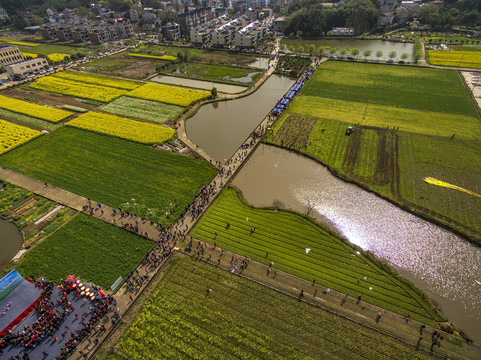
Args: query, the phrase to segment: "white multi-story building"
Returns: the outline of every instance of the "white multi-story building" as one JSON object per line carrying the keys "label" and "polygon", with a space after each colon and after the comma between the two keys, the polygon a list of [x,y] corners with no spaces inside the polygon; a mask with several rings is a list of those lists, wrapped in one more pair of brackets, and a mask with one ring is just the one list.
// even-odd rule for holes
{"label": "white multi-story building", "polygon": [[234,33],[236,28],[238,28],[241,24],[239,20],[235,19],[215,29],[211,33],[211,41],[213,45],[218,46],[225,46],[231,43],[234,38]]}
{"label": "white multi-story building", "polygon": [[10,78],[13,79],[15,75],[22,75],[35,72],[48,66],[46,59],[42,58],[36,58],[34,59],[27,60],[19,63],[8,65],[4,67]]}
{"label": "white multi-story building", "polygon": [[260,22],[256,20],[256,21],[252,22],[240,30],[235,32],[234,39],[234,44],[236,47],[243,48],[254,46],[255,44],[265,36],[267,30]]}

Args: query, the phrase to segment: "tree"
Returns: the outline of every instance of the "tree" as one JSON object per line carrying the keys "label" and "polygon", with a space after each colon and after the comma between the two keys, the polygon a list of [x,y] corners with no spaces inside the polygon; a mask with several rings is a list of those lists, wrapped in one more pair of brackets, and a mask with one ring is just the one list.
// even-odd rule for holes
{"label": "tree", "polygon": [[340,54],[342,58],[343,57],[344,58],[347,53],[347,49],[345,48],[344,48],[340,50]]}
{"label": "tree", "polygon": [[316,46],[314,44],[310,44],[309,46],[308,44],[307,50],[308,48],[308,53],[312,55],[316,52]]}
{"label": "tree", "polygon": [[87,17],[89,14],[89,12],[87,8],[83,6],[78,7],[75,11],[75,13],[79,16]]}
{"label": "tree", "polygon": [[218,91],[216,87],[212,87],[211,92],[211,94],[212,98],[216,98],[218,93]]}
{"label": "tree", "polygon": [[353,57],[357,57],[359,55],[360,51],[360,50],[356,48],[352,48],[354,49],[351,49],[351,54]]}
{"label": "tree", "polygon": [[180,51],[177,52],[177,57],[176,55],[178,62],[183,62],[181,61],[186,60],[188,59],[184,59],[184,54]]}
{"label": "tree", "polygon": [[375,55],[377,58],[379,62],[379,58],[383,56],[383,52],[379,50],[377,51],[376,51]]}
{"label": "tree", "polygon": [[392,59],[396,57],[397,55],[396,51],[392,51],[390,52],[389,53],[389,58]]}
{"label": "tree", "polygon": [[362,34],[374,27],[376,24],[378,16],[378,10],[375,6],[371,0],[349,0],[351,1],[346,1],[346,5],[344,6],[344,10],[346,18],[346,27],[354,27],[356,34]]}
{"label": "tree", "polygon": [[367,60],[367,57],[370,57],[372,53],[372,51],[370,50],[365,50],[363,53],[364,58],[365,56],[365,60]]}
{"label": "tree", "polygon": [[332,57],[335,53],[336,55],[337,49],[333,47],[329,49],[329,53]]}
{"label": "tree", "polygon": [[409,54],[408,53],[404,53],[401,55],[401,59],[404,61],[409,58]]}
{"label": "tree", "polygon": [[299,47],[298,45],[297,52],[297,53],[301,54],[305,52],[305,50],[303,46],[301,44]]}

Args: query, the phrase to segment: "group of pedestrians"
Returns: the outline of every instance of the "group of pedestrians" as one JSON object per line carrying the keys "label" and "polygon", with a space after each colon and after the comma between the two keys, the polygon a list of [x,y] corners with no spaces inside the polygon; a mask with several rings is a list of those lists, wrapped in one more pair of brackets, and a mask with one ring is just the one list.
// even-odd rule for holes
{"label": "group of pedestrians", "polygon": [[[51,282],[42,278],[34,282],[35,286],[42,290],[41,295],[34,308],[39,314],[37,319],[28,325],[25,325],[17,331],[10,330],[0,341],[0,355],[11,346],[24,350],[22,353],[11,358],[20,359],[31,359],[29,353],[47,341],[51,344],[47,347],[41,346],[47,350],[42,351],[42,357],[46,358],[51,355],[58,359],[65,359],[73,353],[82,340],[94,331],[103,331],[107,330],[105,326],[100,326],[99,321],[107,312],[116,307],[116,301],[112,296],[96,295],[94,300],[84,297],[78,287],[72,288],[64,281],[58,288]],[[74,330],[69,327],[70,323],[68,319],[76,309],[71,303],[83,297],[85,302],[90,301],[89,312],[85,311],[80,318],[77,312],[75,315],[76,321],[81,322],[81,327]],[[65,341],[59,352],[55,345],[60,339]],[[48,354],[49,349],[54,350],[55,354]],[[99,344],[98,338],[94,344]],[[36,354],[34,358],[40,358]],[[63,326],[64,331],[60,333]]]}

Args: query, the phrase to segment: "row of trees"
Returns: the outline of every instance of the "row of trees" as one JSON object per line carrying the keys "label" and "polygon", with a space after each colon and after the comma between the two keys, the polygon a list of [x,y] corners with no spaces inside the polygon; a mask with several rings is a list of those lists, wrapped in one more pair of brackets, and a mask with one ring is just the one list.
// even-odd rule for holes
{"label": "row of trees", "polygon": [[[342,57],[346,57],[349,52],[352,57],[356,58],[360,58],[360,50],[356,48],[349,49],[345,48],[339,50],[339,54],[337,48],[329,47],[322,47],[316,48],[315,44],[311,44],[306,47],[302,46],[291,46],[287,47],[285,44],[281,44],[281,50],[288,50],[293,53],[301,54],[305,54],[327,56],[332,56],[338,54]],[[365,50],[362,55],[366,59],[372,55],[373,51],[369,50]],[[398,55],[396,51],[390,51],[388,55],[390,59],[395,59]],[[404,61],[408,59],[410,55],[407,53],[402,53],[399,58]],[[379,59],[384,55],[382,51],[379,50],[375,52],[375,57]]]}

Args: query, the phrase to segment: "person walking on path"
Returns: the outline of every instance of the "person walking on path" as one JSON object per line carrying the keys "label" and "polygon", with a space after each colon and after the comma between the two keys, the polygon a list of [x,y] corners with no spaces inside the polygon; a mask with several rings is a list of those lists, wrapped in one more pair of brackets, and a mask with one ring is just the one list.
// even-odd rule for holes
{"label": "person walking on path", "polygon": [[421,342],[423,339],[423,338],[424,337],[420,336],[417,342],[416,346],[416,350],[418,350]]}

